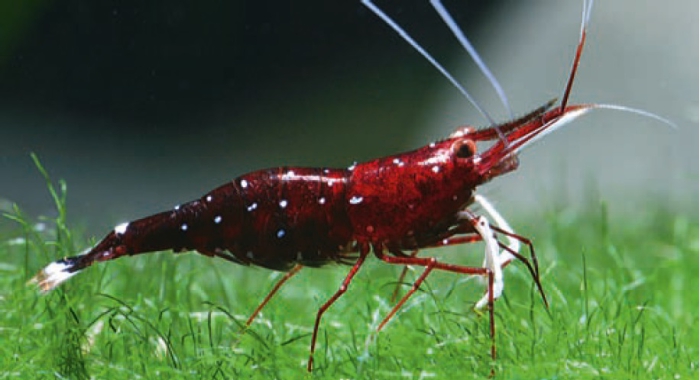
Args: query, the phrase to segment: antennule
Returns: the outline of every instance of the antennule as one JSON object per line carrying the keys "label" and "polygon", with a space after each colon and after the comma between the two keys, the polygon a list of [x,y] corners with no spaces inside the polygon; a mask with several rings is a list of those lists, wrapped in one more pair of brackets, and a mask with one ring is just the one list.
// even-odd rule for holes
{"label": "antennule", "polygon": [[505,92],[496,78],[489,69],[478,53],[441,2],[441,0],[431,0],[430,2],[434,9],[442,18],[444,22],[450,29],[456,38],[467,52],[491,84],[509,114],[510,118],[513,119],[514,115],[507,98]]}
{"label": "antennule", "polygon": [[364,5],[380,18],[429,62],[449,81],[460,91],[463,95],[491,125],[495,124],[493,119],[475,100],[457,80],[441,65],[419,44],[402,28],[384,12],[369,0],[362,0],[362,4]]}
{"label": "antennule", "polygon": [[586,31],[590,18],[593,4],[593,0],[583,2],[583,6],[580,36],[579,41],[567,84],[563,95],[560,107],[561,113],[565,112],[578,68],[585,43],[586,37]]}

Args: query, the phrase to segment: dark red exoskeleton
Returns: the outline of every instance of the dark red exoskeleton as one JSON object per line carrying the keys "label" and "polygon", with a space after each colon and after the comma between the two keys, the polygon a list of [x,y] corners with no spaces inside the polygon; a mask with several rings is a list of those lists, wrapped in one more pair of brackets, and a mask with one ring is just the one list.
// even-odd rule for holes
{"label": "dark red exoskeleton", "polygon": [[[489,306],[492,338],[495,333],[492,302],[502,294],[504,284],[502,268],[515,259],[525,263],[546,304],[539,277],[539,270],[532,246],[528,240],[516,235],[501,216],[486,199],[476,193],[477,187],[518,167],[517,153],[529,143],[595,108],[631,109],[606,105],[568,105],[568,99],[585,39],[585,29],[592,5],[586,2],[578,48],[562,101],[556,107],[552,101],[521,118],[485,128],[461,127],[445,139],[408,152],[356,164],[346,169],[282,167],[257,171],[243,175],[193,201],[164,212],[119,225],[94,247],[82,254],[52,262],[33,279],[43,291],[49,291],[80,271],[97,262],[161,250],[192,251],[245,265],[254,265],[287,272],[248,319],[248,325],[284,282],[305,267],[319,267],[332,263],[353,265],[337,292],[319,308],[314,325],[308,369],[312,369],[313,357],[320,320],[324,312],[342,295],[369,254],[391,264],[420,266],[425,270],[379,326],[379,330],[418,288],[432,270],[440,270],[488,278],[487,292],[476,306]],[[472,267],[443,263],[432,257],[417,257],[418,251],[425,248],[468,243],[482,241],[485,246],[484,266]],[[364,4],[382,18],[420,52],[426,54],[409,36],[368,0],[363,0]],[[490,217],[476,215],[468,208],[478,202]],[[527,259],[518,252],[521,242],[529,246],[533,259]],[[433,4],[444,19],[444,8],[434,0]],[[491,143],[484,149],[478,150],[477,143]],[[495,358],[495,343],[490,352]]]}

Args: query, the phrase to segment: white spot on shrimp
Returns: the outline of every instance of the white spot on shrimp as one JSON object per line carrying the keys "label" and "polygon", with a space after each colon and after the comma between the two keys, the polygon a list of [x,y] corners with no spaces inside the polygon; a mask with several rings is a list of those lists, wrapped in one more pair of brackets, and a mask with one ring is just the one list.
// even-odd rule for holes
{"label": "white spot on shrimp", "polygon": [[357,164],[357,162],[353,162],[353,164],[347,168],[351,171],[354,170]]}
{"label": "white spot on shrimp", "polygon": [[259,205],[255,202],[253,203],[249,206],[247,207],[247,211],[251,212],[257,208],[258,206]]}
{"label": "white spot on shrimp", "polygon": [[214,218],[214,222],[217,224],[221,223],[222,219],[223,218],[219,215],[218,215]]}
{"label": "white spot on shrimp", "polygon": [[322,205],[326,203],[326,201],[325,197],[322,197],[318,199],[318,203]]}
{"label": "white spot on shrimp", "polygon": [[453,201],[457,201],[458,197],[457,195],[453,195],[452,198]]}
{"label": "white spot on shrimp", "polygon": [[481,157],[477,155],[476,155],[473,157],[473,161],[475,164],[480,162],[481,161]]}
{"label": "white spot on shrimp", "polygon": [[431,142],[429,145],[430,148],[434,148],[436,146],[435,142]]}
{"label": "white spot on shrimp", "polygon": [[253,257],[253,252],[251,251],[247,251],[246,253],[246,257],[249,259],[253,259],[254,255]]}
{"label": "white spot on shrimp", "polygon": [[284,229],[279,229],[276,234],[277,238],[281,238],[285,236],[286,232]]}
{"label": "white spot on shrimp", "polygon": [[180,205],[176,205],[175,207],[174,205],[174,210],[177,211],[179,210],[181,206]]}
{"label": "white spot on shrimp", "polygon": [[354,205],[359,204],[363,201],[363,197],[359,196],[353,196],[349,201],[349,203]]}
{"label": "white spot on shrimp", "polygon": [[206,201],[209,202],[211,202],[213,198],[211,197],[213,196],[209,195],[206,197]]}
{"label": "white spot on shrimp", "polygon": [[448,239],[443,239],[442,242],[443,245],[447,245],[449,243]]}
{"label": "white spot on shrimp", "polygon": [[327,174],[331,171],[328,169],[324,169],[323,172],[325,174]]}
{"label": "white spot on shrimp", "polygon": [[127,229],[128,229],[129,223],[121,223],[114,228],[114,232],[118,235],[122,235],[125,234]]}
{"label": "white spot on shrimp", "polygon": [[187,231],[188,229],[188,225],[185,223],[183,223],[180,228],[183,231]]}
{"label": "white spot on shrimp", "polygon": [[288,178],[289,177],[291,177],[295,176],[295,172],[293,170],[289,170],[287,173]]}
{"label": "white spot on shrimp", "polygon": [[437,174],[438,172],[439,174],[440,168],[440,167],[436,165],[437,166],[433,166],[431,169],[433,172]]}
{"label": "white spot on shrimp", "polygon": [[402,167],[406,164],[398,158],[394,158],[392,162],[399,167]]}
{"label": "white spot on shrimp", "polygon": [[288,203],[288,201],[283,199],[279,203],[280,208],[284,209],[285,208],[287,207]]}
{"label": "white spot on shrimp", "polygon": [[245,189],[246,188],[248,187],[248,181],[244,179],[243,178],[240,182],[240,187]]}

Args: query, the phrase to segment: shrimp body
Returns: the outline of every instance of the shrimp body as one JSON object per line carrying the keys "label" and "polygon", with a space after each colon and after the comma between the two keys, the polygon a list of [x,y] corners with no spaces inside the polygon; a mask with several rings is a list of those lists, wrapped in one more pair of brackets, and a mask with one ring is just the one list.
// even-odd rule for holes
{"label": "shrimp body", "polygon": [[[261,170],[242,175],[194,200],[169,210],[116,226],[96,245],[82,254],[57,260],[41,270],[33,280],[43,292],[53,289],[82,270],[98,262],[157,251],[192,251],[244,265],[254,265],[286,273],[248,319],[247,326],[283,284],[303,268],[339,263],[352,265],[339,289],[319,308],[314,326],[307,369],[311,371],[321,315],[343,294],[370,253],[388,264],[422,266],[423,272],[380,324],[380,330],[434,270],[487,278],[487,291],[476,304],[477,309],[488,305],[492,340],[491,357],[496,358],[493,305],[504,289],[503,268],[515,259],[525,264],[547,306],[547,301],[541,285],[537,260],[530,240],[514,233],[505,220],[477,190],[479,186],[518,168],[520,151],[536,140],[596,108],[620,109],[656,117],[644,112],[617,106],[591,104],[569,105],[568,100],[584,44],[591,3],[584,2],[580,39],[563,98],[558,105],[551,101],[522,117],[500,124],[491,121],[486,128],[461,127],[444,139],[411,151],[371,160],[340,169],[283,167]],[[484,242],[484,265],[475,267],[444,263],[433,257],[418,257],[419,249]],[[399,27],[369,0],[361,0],[454,83],[454,79]],[[438,0],[430,2],[454,32],[454,22]],[[479,204],[493,222],[471,210],[474,203]],[[520,243],[529,245],[531,260],[519,253]],[[470,101],[470,96],[457,84]]]}

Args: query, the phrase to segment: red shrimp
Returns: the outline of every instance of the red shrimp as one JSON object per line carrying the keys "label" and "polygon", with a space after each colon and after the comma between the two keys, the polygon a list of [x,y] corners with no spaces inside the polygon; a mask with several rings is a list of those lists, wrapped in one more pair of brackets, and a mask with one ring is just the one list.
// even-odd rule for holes
{"label": "red shrimp", "polygon": [[[318,310],[314,326],[307,369],[311,371],[320,320],[325,311],[343,294],[370,253],[388,264],[421,266],[425,270],[379,326],[378,331],[418,288],[432,270],[440,270],[488,278],[487,292],[476,307],[488,307],[490,316],[491,354],[495,359],[493,304],[503,291],[503,268],[515,258],[526,265],[546,305],[547,301],[541,286],[536,256],[529,241],[515,234],[496,210],[476,191],[477,187],[518,167],[518,153],[531,142],[595,108],[613,108],[629,110],[623,107],[597,104],[568,105],[568,99],[585,40],[585,29],[590,12],[590,4],[586,2],[579,44],[562,101],[557,105],[552,101],[521,118],[485,128],[461,127],[445,139],[411,151],[352,165],[346,169],[283,167],[256,171],[243,175],[195,200],[164,212],[119,225],[94,247],[85,253],[53,262],[39,272],[33,280],[45,293],[94,263],[145,253],[167,250],[192,251],[244,265],[255,265],[286,273],[248,319],[248,325],[283,284],[304,267],[319,267],[333,263],[353,265],[340,287]],[[417,257],[418,250],[426,248],[477,242],[485,242],[484,266],[474,267],[444,263],[432,257]],[[364,4],[381,17],[419,51],[425,53],[409,36],[368,0]],[[495,223],[468,210],[475,202],[481,204]],[[520,243],[528,244],[531,254],[531,261],[518,252]],[[477,142],[492,144],[481,151],[477,147]],[[454,79],[427,56],[450,79]]]}

